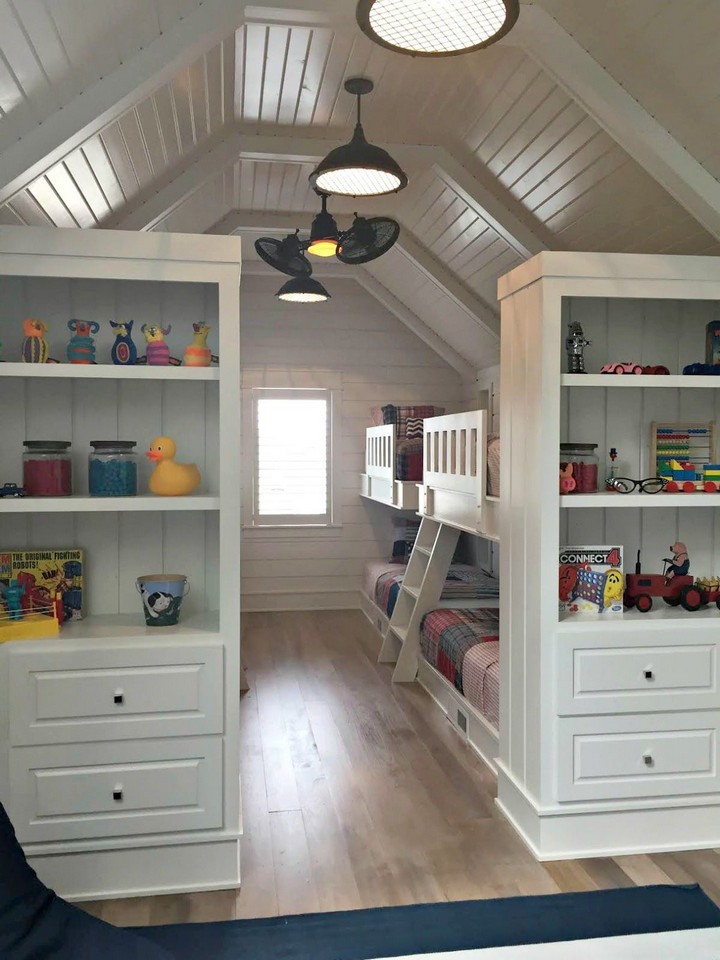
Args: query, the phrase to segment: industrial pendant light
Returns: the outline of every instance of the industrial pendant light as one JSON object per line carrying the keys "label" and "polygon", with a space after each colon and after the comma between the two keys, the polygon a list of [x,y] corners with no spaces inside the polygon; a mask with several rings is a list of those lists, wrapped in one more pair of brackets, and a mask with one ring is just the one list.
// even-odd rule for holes
{"label": "industrial pendant light", "polygon": [[344,83],[345,90],[357,97],[357,122],[352,140],[347,144],[333,150],[323,159],[310,176],[310,183],[318,191],[328,194],[348,196],[377,196],[396,192],[405,187],[408,181],[407,176],[396,162],[385,150],[368,142],[365,137],[360,118],[360,98],[373,90],[374,83],[366,78],[351,78]]}
{"label": "industrial pendant light", "polygon": [[331,296],[321,283],[309,276],[305,275],[292,278],[285,283],[276,294],[277,299],[289,302],[315,303],[329,300]]}
{"label": "industrial pendant light", "polygon": [[497,41],[512,28],[519,16],[519,0],[359,0],[356,13],[357,20],[363,32],[375,42],[394,51],[415,56],[439,57],[469,53],[483,48]]}
{"label": "industrial pendant light", "polygon": [[338,249],[339,233],[336,221],[327,210],[327,194],[321,194],[322,211],[317,214],[312,223],[309,243],[307,247],[307,253],[320,257],[330,257],[335,255]]}

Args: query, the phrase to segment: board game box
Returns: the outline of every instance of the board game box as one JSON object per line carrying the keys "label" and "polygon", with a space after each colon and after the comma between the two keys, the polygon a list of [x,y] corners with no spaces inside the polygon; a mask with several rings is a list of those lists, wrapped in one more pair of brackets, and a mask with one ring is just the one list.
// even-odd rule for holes
{"label": "board game box", "polygon": [[623,611],[624,580],[623,575],[623,551],[621,546],[566,546],[559,549],[559,614],[585,613],[590,614],[617,614]]}
{"label": "board game box", "polygon": [[25,588],[20,602],[23,610],[28,612],[48,607],[57,593],[61,593],[64,620],[82,620],[83,610],[83,551],[78,549],[65,550],[46,550],[0,551],[0,596],[11,580],[15,579]]}

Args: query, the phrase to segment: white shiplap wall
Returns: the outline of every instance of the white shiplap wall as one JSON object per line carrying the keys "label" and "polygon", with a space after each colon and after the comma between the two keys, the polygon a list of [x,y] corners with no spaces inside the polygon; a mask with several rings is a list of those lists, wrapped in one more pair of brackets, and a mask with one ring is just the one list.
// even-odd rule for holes
{"label": "white shiplap wall", "polygon": [[[450,411],[462,409],[467,387],[455,371],[411,333],[352,279],[324,280],[334,299],[318,306],[283,304],[274,298],[281,278],[252,276],[243,279],[241,290],[242,329],[241,350],[245,386],[274,386],[337,385],[341,395],[342,439],[337,465],[343,527],[325,536],[303,531],[244,531],[242,581],[244,610],[356,607],[365,561],[388,557],[393,537],[392,519],[398,512],[359,498],[359,474],[363,471],[365,427],[371,425],[370,407],[385,403],[432,403]],[[246,471],[250,468],[244,443]]]}

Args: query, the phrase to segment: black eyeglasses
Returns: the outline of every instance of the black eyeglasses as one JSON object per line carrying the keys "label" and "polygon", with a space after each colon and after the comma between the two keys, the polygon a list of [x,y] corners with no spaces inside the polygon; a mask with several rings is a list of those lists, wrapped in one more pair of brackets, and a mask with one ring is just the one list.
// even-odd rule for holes
{"label": "black eyeglasses", "polygon": [[606,484],[607,489],[616,492],[627,494],[633,492],[639,488],[640,492],[651,494],[655,494],[661,492],[669,481],[669,478],[661,477],[654,477],[638,480],[622,477],[613,477],[607,479]]}

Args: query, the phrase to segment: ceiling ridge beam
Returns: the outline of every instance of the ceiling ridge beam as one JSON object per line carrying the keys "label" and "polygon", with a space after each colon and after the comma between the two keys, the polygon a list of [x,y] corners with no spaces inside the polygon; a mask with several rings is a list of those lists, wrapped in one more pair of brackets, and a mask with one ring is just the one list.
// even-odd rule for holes
{"label": "ceiling ridge beam", "polygon": [[716,238],[720,238],[720,183],[549,14],[538,6],[523,4],[518,22],[502,43],[521,47],[636,161],[679,203]]}
{"label": "ceiling ridge beam", "polygon": [[[234,32],[244,21],[246,4],[235,0],[200,0],[200,5],[107,76],[103,77],[43,121],[16,134],[12,142],[3,147],[0,157],[0,204],[6,203],[78,147],[107,127],[129,109],[169,81],[181,70]],[[333,0],[292,0],[294,7],[311,12],[319,10],[319,16],[326,15],[332,19]],[[250,8],[254,16],[286,8],[287,0],[263,0]]]}

